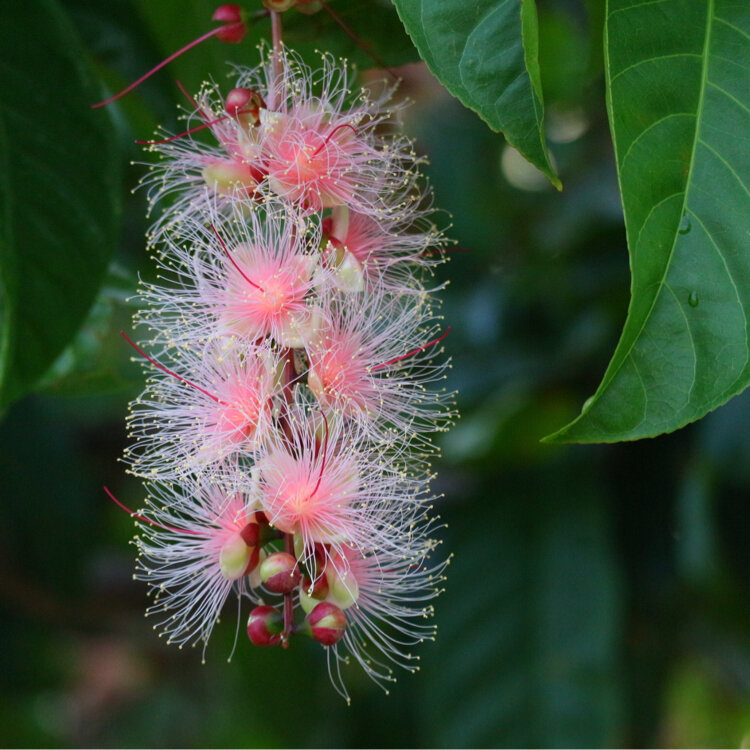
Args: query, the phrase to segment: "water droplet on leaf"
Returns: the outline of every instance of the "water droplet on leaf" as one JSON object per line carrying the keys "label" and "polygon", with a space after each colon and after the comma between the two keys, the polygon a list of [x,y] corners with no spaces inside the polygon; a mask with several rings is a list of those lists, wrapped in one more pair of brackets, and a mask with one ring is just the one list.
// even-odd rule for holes
{"label": "water droplet on leaf", "polygon": [[698,294],[694,291],[690,291],[688,298],[688,302],[691,307],[697,307],[699,304],[699,299]]}
{"label": "water droplet on leaf", "polygon": [[682,216],[678,229],[678,234],[688,234],[692,228],[692,224],[689,216],[686,212]]}

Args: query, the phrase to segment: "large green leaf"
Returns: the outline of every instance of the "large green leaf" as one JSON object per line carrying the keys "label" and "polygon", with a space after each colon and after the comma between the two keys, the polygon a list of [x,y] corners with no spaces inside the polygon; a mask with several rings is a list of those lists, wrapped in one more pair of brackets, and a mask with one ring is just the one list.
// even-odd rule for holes
{"label": "large green leaf", "polygon": [[393,0],[404,24],[421,56],[443,85],[466,106],[478,113],[492,129],[503,132],[509,143],[546,174],[558,188],[560,184],[550,163],[546,148],[543,126],[544,112],[538,57],[538,25],[534,0],[478,0],[468,3],[464,0]]}
{"label": "large green leaf", "polygon": [[29,3],[12,2],[3,6],[3,43],[0,47],[0,108],[6,136],[0,144],[3,183],[0,190],[0,215],[3,225],[0,234],[0,287],[2,291],[2,341],[0,345],[0,409],[33,387],[69,341],[85,317],[99,287],[116,240],[118,208],[118,162],[112,142],[112,130],[108,115],[90,110],[89,105],[102,97],[80,44],[70,24],[54,0]]}
{"label": "large green leaf", "polygon": [[597,392],[586,403],[579,418],[548,439],[578,442],[606,442],[635,439],[671,431],[699,418],[745,388],[750,381],[748,321],[750,307],[750,4],[737,0],[610,0],[606,25],[607,80],[609,112],[623,202],[632,274],[631,302],[621,339]]}

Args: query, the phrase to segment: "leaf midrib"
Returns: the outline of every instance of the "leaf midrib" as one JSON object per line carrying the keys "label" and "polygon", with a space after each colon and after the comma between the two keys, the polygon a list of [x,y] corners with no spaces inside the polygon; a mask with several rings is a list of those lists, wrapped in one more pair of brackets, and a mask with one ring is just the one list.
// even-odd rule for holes
{"label": "leaf midrib", "polygon": [[[696,110],[696,122],[681,211],[680,218],[685,213],[691,188],[697,147],[700,139],[708,72],[708,61],[715,6],[715,0],[707,0],[706,30],[701,58],[703,62],[698,104]],[[657,302],[666,283],[666,279],[671,266],[679,234],[676,226],[672,244],[663,274],[648,310],[639,327],[617,365],[602,382],[598,391],[601,394],[618,373],[626,361],[630,359],[634,347],[640,339],[644,329],[650,319]],[[611,92],[611,70],[608,51],[608,39],[605,48],[605,57],[607,86],[608,92]],[[610,100],[608,108],[610,112],[614,150],[618,154],[618,144]],[[625,205],[623,201],[623,211],[628,239],[628,246],[632,258],[635,248],[630,242]],[[631,298],[633,293],[635,276],[631,265]],[[623,195],[621,172],[618,168],[618,181],[621,195]],[[608,15],[606,27],[608,32],[610,15]]]}

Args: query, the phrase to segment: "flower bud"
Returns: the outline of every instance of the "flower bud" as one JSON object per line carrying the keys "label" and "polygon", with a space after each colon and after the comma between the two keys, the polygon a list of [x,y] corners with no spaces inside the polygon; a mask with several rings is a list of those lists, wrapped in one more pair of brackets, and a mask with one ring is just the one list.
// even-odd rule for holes
{"label": "flower bud", "polygon": [[340,290],[346,293],[360,292],[364,290],[364,272],[360,263],[354,255],[342,246],[335,248],[329,256],[332,260],[331,264],[334,270],[332,281],[335,286]]}
{"label": "flower bud", "polygon": [[247,627],[248,636],[250,640],[254,645],[263,647],[277,645],[281,642],[281,635],[283,628],[283,618],[281,613],[276,608],[266,605],[261,605],[252,610],[249,616]]}
{"label": "flower bud", "polygon": [[219,560],[220,571],[223,577],[228,580],[236,580],[243,576],[250,562],[252,550],[244,541],[239,532],[232,535],[223,545],[220,551]]}
{"label": "flower bud", "polygon": [[251,164],[229,159],[215,159],[202,170],[202,177],[206,183],[220,194],[230,196],[236,191],[243,191],[249,194],[254,192],[259,180],[262,176]]}
{"label": "flower bud", "polygon": [[316,605],[325,599],[329,592],[329,588],[327,580],[324,575],[320,575],[314,582],[307,577],[303,578],[300,584],[299,597],[300,605],[304,611],[308,614],[314,609]]}
{"label": "flower bud", "polygon": [[226,43],[237,43],[241,42],[248,30],[244,20],[242,10],[240,6],[235,4],[226,4],[218,7],[212,16],[212,20],[217,21],[226,22],[226,25],[222,27],[216,35],[218,39]]}
{"label": "flower bud", "polygon": [[262,585],[262,581],[260,577],[260,564],[264,561],[268,554],[261,547],[257,547],[257,559],[255,565],[251,564],[250,569],[247,575],[247,581],[249,586],[254,589],[259,587]]}
{"label": "flower bud", "polygon": [[252,125],[259,123],[260,119],[259,114],[260,108],[265,106],[265,103],[260,95],[251,89],[240,87],[231,90],[227,95],[225,101],[225,110],[229,115],[236,116],[245,124]]}
{"label": "flower bud", "polygon": [[346,616],[342,610],[329,602],[318,603],[306,619],[303,629],[309,632],[312,638],[323,645],[328,646],[335,644],[344,636],[346,628]]}
{"label": "flower bud", "polygon": [[250,547],[255,547],[258,545],[259,535],[259,527],[257,523],[247,523],[245,527],[239,532],[244,542]]}
{"label": "flower bud", "polygon": [[298,585],[301,575],[297,561],[291,554],[284,552],[275,552],[267,557],[260,566],[260,576],[267,589],[275,593],[289,593]]}
{"label": "flower bud", "polygon": [[326,568],[326,576],[329,587],[329,592],[327,596],[327,601],[332,603],[343,609],[345,609],[355,604],[359,597],[359,586],[354,576],[349,568],[342,572],[333,564],[329,564]]}

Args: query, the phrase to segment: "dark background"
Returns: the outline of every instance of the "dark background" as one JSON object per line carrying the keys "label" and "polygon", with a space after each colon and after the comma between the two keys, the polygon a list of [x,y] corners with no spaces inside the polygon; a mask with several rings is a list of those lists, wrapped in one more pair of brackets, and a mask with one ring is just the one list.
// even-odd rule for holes
{"label": "dark background", "polygon": [[[442,299],[452,334],[446,341],[463,419],[442,441],[444,457],[437,464],[445,554],[454,553],[445,594],[437,601],[438,640],[421,647],[421,672],[403,676],[387,696],[353,668],[347,680],[353,703],[348,708],[329,685],[324,655],[316,644],[298,643],[290,651],[254,649],[241,631],[234,658],[235,611],[229,606],[201,665],[200,652],[165,646],[144,618],[145,586],[132,581],[134,524],[100,490],[105,483],[130,507],[139,507],[144,492],[118,462],[124,446],[126,402],[139,393],[142,376],[117,332],[128,325],[137,276],[154,273],[144,246],[144,192],[130,193],[146,167],[127,162],[148,160],[131,141],[149,137],[157,124],[178,130],[176,76],[192,89],[206,76],[223,77],[226,60],[254,63],[253,41],[232,48],[211,40],[107,113],[121,154],[123,208],[119,249],[85,327],[38,388],[9,409],[0,425],[0,742],[5,746],[731,746],[750,745],[750,552],[746,495],[750,478],[750,397],[743,395],[694,426],[653,440],[610,446],[545,446],[539,439],[567,422],[593,393],[616,343],[627,308],[630,275],[601,78],[601,18],[595,3],[540,1],[541,59],[551,145],[565,188],[560,195],[479,119],[448,96],[419,64],[402,67],[402,94],[415,99],[403,125],[431,161],[426,171],[460,248],[438,274],[451,282]],[[108,88],[115,90],[209,27],[210,1],[64,0],[64,8]],[[388,4],[374,1],[332,4],[394,66],[416,59]],[[348,39],[331,23],[289,11],[287,41],[352,52]],[[44,55],[44,26],[7,42]],[[269,37],[268,21],[258,21],[253,38]]]}

